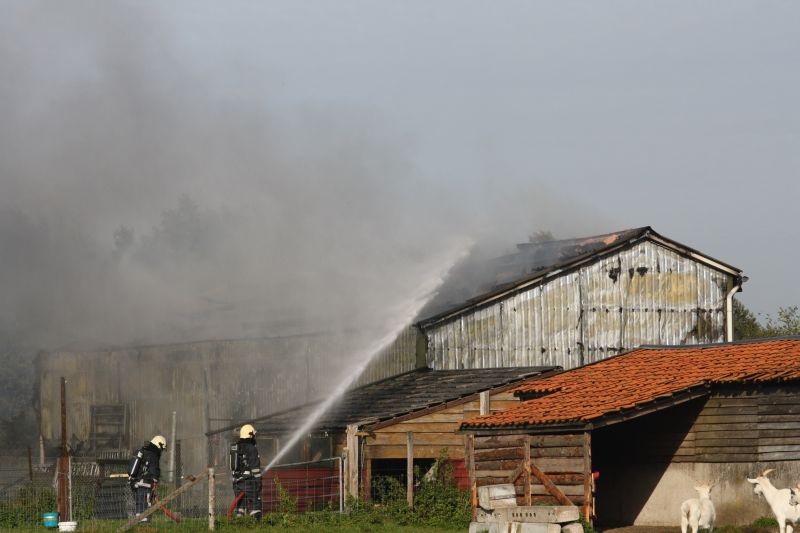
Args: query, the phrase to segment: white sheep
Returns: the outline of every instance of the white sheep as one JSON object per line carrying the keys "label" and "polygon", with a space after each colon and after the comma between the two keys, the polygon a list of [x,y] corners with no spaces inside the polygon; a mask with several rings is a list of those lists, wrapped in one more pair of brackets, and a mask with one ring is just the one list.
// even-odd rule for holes
{"label": "white sheep", "polygon": [[710,499],[710,492],[715,483],[709,485],[703,484],[694,487],[700,497],[686,500],[681,505],[681,533],[687,533],[687,528],[691,528],[691,533],[697,533],[699,529],[707,529],[709,533],[713,533],[714,524],[716,516],[714,506]]}
{"label": "white sheep", "polygon": [[792,533],[793,529],[792,524],[800,519],[800,506],[796,505],[792,505],[792,491],[789,489],[779,489],[775,488],[767,477],[769,473],[774,471],[774,469],[769,469],[764,471],[761,475],[755,478],[747,478],[747,481],[754,485],[754,490],[755,494],[760,494],[764,496],[772,511],[779,525],[779,533]]}

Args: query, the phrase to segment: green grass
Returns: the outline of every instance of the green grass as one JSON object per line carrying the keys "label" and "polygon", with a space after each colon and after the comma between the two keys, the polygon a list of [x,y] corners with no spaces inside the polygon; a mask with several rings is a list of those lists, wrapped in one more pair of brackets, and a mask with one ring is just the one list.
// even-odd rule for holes
{"label": "green grass", "polygon": [[[216,531],[224,533],[247,533],[299,531],[313,531],[313,533],[389,533],[393,532],[402,533],[464,533],[465,529],[461,527],[434,527],[414,525],[402,525],[390,522],[384,522],[379,524],[367,523],[315,524],[307,528],[300,525],[269,525],[265,522],[257,523],[230,524],[225,521],[219,521],[216,526]],[[187,519],[178,524],[160,521],[140,527],[135,527],[131,530],[135,533],[172,532],[198,533],[202,531],[207,531],[207,520],[197,519]],[[112,533],[121,525],[123,521],[95,521],[91,522],[79,523],[77,532],[105,533]],[[44,533],[58,531],[38,526],[25,526],[9,530],[21,533]]]}

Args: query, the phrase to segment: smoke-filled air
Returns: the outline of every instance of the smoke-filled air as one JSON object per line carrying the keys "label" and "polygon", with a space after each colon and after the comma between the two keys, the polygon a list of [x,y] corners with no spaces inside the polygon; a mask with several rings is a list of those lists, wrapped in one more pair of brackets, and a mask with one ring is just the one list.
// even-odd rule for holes
{"label": "smoke-filled air", "polygon": [[[410,318],[391,314],[419,289],[442,275],[442,252],[476,241],[474,253],[494,253],[537,230],[592,231],[588,220],[554,224],[552,214],[569,207],[534,181],[508,188],[501,174],[483,168],[465,176],[442,175],[417,163],[415,132],[399,130],[372,109],[318,102],[289,106],[271,98],[281,83],[281,72],[256,63],[231,61],[195,50],[178,11],[132,3],[79,2],[75,3],[14,2],[4,4],[0,25],[0,343],[5,367],[1,416],[6,424],[29,412],[30,360],[37,351],[60,349],[88,350],[157,343],[352,330],[377,332],[379,339]],[[269,35],[243,46],[272,46]],[[221,26],[218,31],[239,39],[234,27]],[[343,362],[332,353],[331,365],[339,369]]]}

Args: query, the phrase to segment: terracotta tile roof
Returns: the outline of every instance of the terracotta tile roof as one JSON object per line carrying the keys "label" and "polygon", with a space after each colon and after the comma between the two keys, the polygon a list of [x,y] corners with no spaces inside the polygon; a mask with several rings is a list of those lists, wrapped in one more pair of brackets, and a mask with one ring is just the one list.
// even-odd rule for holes
{"label": "terracotta tile roof", "polygon": [[800,337],[723,344],[680,347],[643,347],[609,359],[546,378],[527,382],[514,390],[519,394],[542,394],[543,396],[523,402],[520,406],[495,414],[476,418],[462,424],[462,428],[520,427],[541,424],[587,422],[609,414],[636,407],[698,387],[708,387],[716,384],[774,382],[800,380]]}

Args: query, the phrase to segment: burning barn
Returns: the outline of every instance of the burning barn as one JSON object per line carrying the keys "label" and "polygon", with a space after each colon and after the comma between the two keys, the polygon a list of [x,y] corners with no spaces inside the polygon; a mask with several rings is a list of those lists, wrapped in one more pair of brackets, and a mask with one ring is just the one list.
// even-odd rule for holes
{"label": "burning barn", "polygon": [[[731,300],[745,279],[740,270],[667,238],[647,227],[584,238],[520,244],[516,252],[475,268],[466,265],[454,271],[414,324],[368,366],[356,386],[403,375],[415,369],[456,370],[545,367],[574,368],[644,344],[693,344],[718,342],[731,337]],[[60,431],[59,378],[68,379],[67,424],[72,451],[88,454],[126,452],[155,433],[170,434],[172,411],[178,413],[177,437],[182,443],[182,463],[189,469],[201,468],[209,458],[205,433],[319,400],[332,390],[330,373],[317,371],[335,354],[351,353],[358,339],[350,331],[321,334],[300,334],[251,340],[213,341],[91,351],[65,350],[42,354],[38,360],[37,403],[44,446],[55,447]],[[376,440],[389,431],[388,427],[375,427]],[[148,366],[162,370],[144,376],[140,370]]]}
{"label": "burning barn", "polygon": [[[546,365],[574,368],[646,344],[700,344],[732,340],[732,298],[745,280],[740,270],[658,234],[649,227],[584,238],[520,244],[516,253],[495,260],[479,275],[456,278],[445,285],[426,311],[427,315],[419,324],[427,339],[427,363],[431,368],[442,369]],[[475,280],[472,285],[465,287],[458,285],[458,279]]]}
{"label": "burning barn", "polygon": [[645,347],[587,366],[523,384],[512,391],[523,403],[502,412],[462,422],[460,430],[468,435],[467,457],[474,496],[480,486],[510,484],[515,486],[519,504],[544,503],[578,505],[604,525],[676,525],[682,500],[696,496],[693,488],[699,482],[716,483],[712,493],[719,523],[747,523],[770,512],[765,502],[756,498],[747,479],[767,468],[775,468],[774,483],[782,487],[794,486],[800,475],[800,337],[690,347]]}

